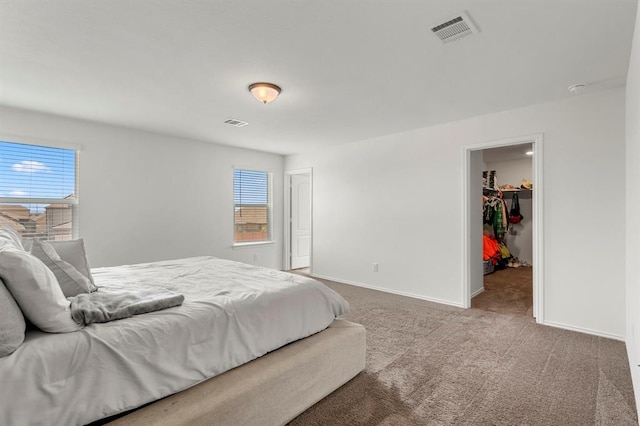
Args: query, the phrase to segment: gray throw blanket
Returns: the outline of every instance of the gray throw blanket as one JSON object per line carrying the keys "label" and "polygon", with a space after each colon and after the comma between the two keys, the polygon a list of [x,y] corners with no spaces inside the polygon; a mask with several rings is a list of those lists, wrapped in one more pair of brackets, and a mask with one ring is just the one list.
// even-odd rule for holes
{"label": "gray throw blanket", "polygon": [[70,298],[72,318],[79,324],[86,325],[93,323],[101,323],[126,318],[133,315],[146,313],[180,305],[184,302],[183,295],[164,289],[159,289],[143,289],[135,291],[107,292],[98,291],[91,293],[83,293]]}

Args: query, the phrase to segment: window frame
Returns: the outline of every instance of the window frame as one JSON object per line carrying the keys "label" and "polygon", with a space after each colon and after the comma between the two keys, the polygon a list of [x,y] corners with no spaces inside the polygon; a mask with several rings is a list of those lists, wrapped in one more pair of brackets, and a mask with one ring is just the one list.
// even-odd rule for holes
{"label": "window frame", "polygon": [[[65,198],[31,197],[0,197],[0,204],[16,204],[20,205],[27,204],[57,204],[70,205],[72,214],[71,239],[79,239],[79,157],[82,146],[74,144],[64,143],[44,139],[28,137],[20,137],[0,133],[0,140],[1,142],[47,148],[51,148],[74,151],[74,199]],[[35,237],[26,236],[25,239],[30,239]]]}
{"label": "window frame", "polygon": [[[233,208],[233,213],[232,230],[233,234],[232,241],[233,241],[232,248],[238,248],[274,244],[275,242],[273,236],[273,172],[267,170],[248,167],[234,166],[232,168],[232,186]],[[263,205],[267,208],[267,221],[266,228],[267,236],[266,240],[246,241],[236,240],[236,231],[237,228],[235,212],[236,214],[236,208],[243,206],[237,204],[235,199],[236,185],[235,175],[236,171],[243,171],[265,173],[267,177],[267,203]],[[258,206],[255,204],[248,204],[247,206]]]}

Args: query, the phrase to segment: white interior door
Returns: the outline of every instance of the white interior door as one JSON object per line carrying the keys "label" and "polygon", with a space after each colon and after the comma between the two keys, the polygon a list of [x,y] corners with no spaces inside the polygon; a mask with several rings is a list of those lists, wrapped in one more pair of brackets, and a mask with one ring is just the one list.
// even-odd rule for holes
{"label": "white interior door", "polygon": [[306,174],[292,174],[291,180],[291,269],[295,269],[309,267],[310,263],[311,209],[310,175]]}

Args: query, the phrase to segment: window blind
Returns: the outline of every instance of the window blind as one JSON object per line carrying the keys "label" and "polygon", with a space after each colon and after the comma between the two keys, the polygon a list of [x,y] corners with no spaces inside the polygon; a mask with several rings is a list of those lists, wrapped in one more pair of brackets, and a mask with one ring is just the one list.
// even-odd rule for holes
{"label": "window blind", "polygon": [[271,241],[272,213],[272,174],[268,172],[242,169],[234,169],[234,242],[240,243]]}
{"label": "window blind", "polygon": [[0,141],[0,225],[9,226],[16,230],[22,237],[44,239],[71,239],[77,235],[77,152],[72,149],[67,149]]}

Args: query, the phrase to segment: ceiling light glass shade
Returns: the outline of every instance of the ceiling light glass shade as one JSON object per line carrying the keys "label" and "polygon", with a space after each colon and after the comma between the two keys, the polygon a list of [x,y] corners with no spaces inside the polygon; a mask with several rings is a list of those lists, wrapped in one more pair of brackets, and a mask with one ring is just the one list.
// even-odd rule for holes
{"label": "ceiling light glass shade", "polygon": [[588,85],[585,83],[577,83],[579,84],[574,84],[568,87],[568,89],[571,93],[576,94],[577,94],[583,91]]}
{"label": "ceiling light glass shade", "polygon": [[273,101],[277,98],[281,91],[280,87],[276,85],[269,83],[254,83],[249,86],[249,90],[257,100],[265,104],[269,103]]}

